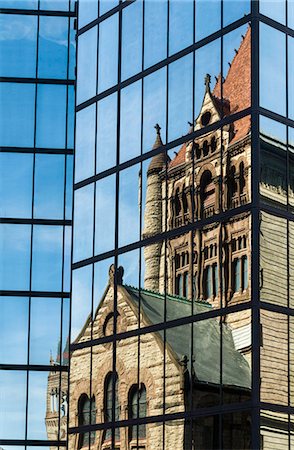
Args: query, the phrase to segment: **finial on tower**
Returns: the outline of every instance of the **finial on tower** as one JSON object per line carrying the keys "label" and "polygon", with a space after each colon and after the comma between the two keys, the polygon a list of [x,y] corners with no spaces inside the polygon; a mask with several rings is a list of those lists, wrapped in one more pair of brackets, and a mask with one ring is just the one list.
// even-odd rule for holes
{"label": "finial on tower", "polygon": [[156,131],[156,135],[157,134],[155,142],[153,146],[153,149],[155,149],[163,145],[160,132],[161,128],[159,124],[157,123],[154,127]]}
{"label": "finial on tower", "polygon": [[210,74],[206,74],[205,78],[204,82],[205,81],[206,90],[207,92],[210,91],[210,86],[211,78]]}

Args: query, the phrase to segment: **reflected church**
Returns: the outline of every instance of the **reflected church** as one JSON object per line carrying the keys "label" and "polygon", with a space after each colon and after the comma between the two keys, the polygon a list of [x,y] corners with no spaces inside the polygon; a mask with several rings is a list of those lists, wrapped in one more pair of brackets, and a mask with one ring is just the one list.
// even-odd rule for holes
{"label": "reflected church", "polygon": [[[78,343],[109,336],[113,333],[114,317],[114,298],[117,291],[117,309],[116,330],[120,333],[191,315],[199,315],[211,310],[250,302],[251,282],[250,276],[251,256],[251,221],[249,212],[240,212],[223,223],[212,222],[213,215],[244,206],[251,201],[251,128],[250,115],[185,143],[172,160],[163,153],[153,157],[148,168],[144,217],[143,238],[150,238],[165,231],[173,231],[172,236],[165,244],[160,241],[144,247],[144,287],[140,289],[124,284],[122,267],[110,267],[105,291],[92,321],[90,315],[74,343]],[[116,342],[116,371],[113,372],[113,343],[107,343],[96,346],[86,348],[73,351],[71,355],[70,382],[69,427],[154,416],[164,414],[180,413],[216,406],[220,403],[241,403],[251,400],[251,310],[246,309],[226,316],[197,321],[192,325],[183,325],[163,331],[141,334],[139,346],[137,336]],[[209,74],[205,78],[203,102],[200,112],[190,130],[200,130],[221,119],[250,106],[251,91],[250,80],[250,28],[248,28],[224,81],[218,78],[213,89]],[[270,332],[272,327],[278,335],[285,325],[281,320],[272,324],[271,315],[263,314],[261,319],[263,337],[261,375],[262,401],[268,401],[267,392],[276,392],[278,402],[283,403],[287,394],[282,385],[287,382],[286,363],[287,334],[279,341],[280,353],[274,357],[275,334]],[[165,426],[165,447],[178,450],[218,448],[220,430],[219,417],[212,414],[190,420],[168,421]],[[281,204],[286,194],[283,175],[281,171],[283,152],[279,150],[284,144],[263,135],[261,142],[267,163],[262,172],[261,194],[268,202]],[[161,423],[140,424],[114,430],[115,449],[158,450],[163,449],[163,434]],[[271,271],[271,255],[274,247],[278,248],[282,245],[278,220],[274,226],[265,214],[261,219],[261,293],[270,286],[267,282],[278,287],[288,268],[281,266],[280,273]],[[222,440],[224,449],[250,449],[250,413],[239,411],[222,417]],[[111,428],[93,432],[69,435],[69,450],[86,448],[106,450],[113,448]],[[283,447],[283,422],[278,415],[262,416],[263,442],[271,442],[273,434]],[[54,402],[54,361],[48,383],[48,405],[46,419],[48,438],[54,427],[53,412],[59,408]],[[185,226],[205,218],[205,226],[185,232]],[[160,125],[156,125],[155,149],[163,145],[160,132]],[[278,357],[280,361],[280,372],[273,378],[272,373]],[[62,407],[67,409],[65,389]]]}

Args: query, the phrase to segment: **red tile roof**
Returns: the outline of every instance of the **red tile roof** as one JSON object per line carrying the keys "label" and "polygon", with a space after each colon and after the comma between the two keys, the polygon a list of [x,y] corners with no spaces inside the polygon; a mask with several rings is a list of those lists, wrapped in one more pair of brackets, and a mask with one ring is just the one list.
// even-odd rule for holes
{"label": "red tile roof", "polygon": [[[251,29],[249,26],[246,34],[240,45],[239,49],[233,59],[225,81],[223,83],[223,98],[225,101],[224,106],[224,114],[227,115],[243,110],[249,107],[251,103]],[[239,120],[234,123],[234,128],[235,134],[230,143],[234,143],[242,139],[249,133],[251,126],[250,116],[247,116]],[[186,147],[186,143],[184,143],[179,151],[177,156],[170,162],[169,167],[170,168],[177,166],[185,162]],[[221,103],[221,82],[220,75],[212,92],[212,95],[218,107]]]}

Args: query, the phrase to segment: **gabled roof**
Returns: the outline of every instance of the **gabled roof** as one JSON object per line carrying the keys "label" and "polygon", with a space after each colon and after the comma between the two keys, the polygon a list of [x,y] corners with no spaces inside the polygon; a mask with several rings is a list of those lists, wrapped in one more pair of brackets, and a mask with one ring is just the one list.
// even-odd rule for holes
{"label": "gabled roof", "polygon": [[[217,318],[213,318],[197,322],[193,328],[193,351],[194,357],[193,368],[197,381],[202,383],[216,385],[220,385],[220,352],[221,334],[220,323]],[[223,385],[248,389],[251,389],[251,373],[249,365],[245,359],[235,348],[232,333],[228,326],[223,324],[222,329],[223,361],[223,368],[222,381]],[[139,290],[133,287],[124,285],[123,287],[129,293],[129,297],[138,309],[140,303],[140,307],[143,314],[147,317],[151,324],[161,323],[164,319],[164,295],[144,290]],[[166,337],[167,341],[175,355],[176,359],[180,361],[184,354],[190,359],[192,341],[191,326],[186,325],[172,328],[166,331]],[[166,317],[167,321],[182,317],[190,316],[192,311],[192,302],[182,298],[167,295],[166,304]],[[195,301],[193,307],[193,314],[199,314],[209,311],[211,307],[210,303]],[[163,331],[159,331],[159,334],[164,340]]]}
{"label": "gabled roof", "polygon": [[[251,101],[251,29],[249,26],[236,54],[233,59],[226,77],[221,87],[221,76],[219,76],[215,86],[211,94],[211,98],[215,107],[220,111],[223,109],[224,117],[250,107]],[[234,144],[247,136],[250,131],[251,125],[250,116],[247,116],[239,120],[234,123],[234,136],[229,144]],[[187,144],[184,143],[175,158],[169,163],[169,169],[180,165],[185,162],[186,150]],[[223,103],[221,100],[221,88],[223,94]]]}

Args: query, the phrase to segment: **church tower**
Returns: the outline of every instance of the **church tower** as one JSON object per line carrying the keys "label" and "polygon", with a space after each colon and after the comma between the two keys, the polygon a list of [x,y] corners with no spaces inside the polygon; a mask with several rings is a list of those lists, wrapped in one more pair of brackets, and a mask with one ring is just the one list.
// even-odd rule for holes
{"label": "church tower", "polygon": [[[163,222],[164,218],[163,211],[164,198],[163,200],[162,173],[166,166],[168,159],[164,151],[153,157],[148,168],[147,175],[146,200],[145,205],[143,238],[148,238],[162,232],[163,230]],[[145,289],[159,292],[159,280],[160,262],[162,246],[162,242],[158,242],[144,248],[145,269],[144,284]],[[160,127],[157,123],[155,127],[157,135],[152,149],[157,149],[163,145],[160,133]]]}
{"label": "church tower", "polygon": [[[59,343],[56,360],[51,356],[50,361],[50,365],[52,368],[48,376],[46,407],[46,415],[45,420],[48,440],[65,440],[67,433],[68,400],[68,373],[64,371],[64,372],[57,371],[56,367],[60,365],[60,350],[61,344]],[[62,354],[62,365],[68,365],[69,359],[69,341],[68,338]],[[51,446],[49,450],[58,450],[58,448]],[[60,391],[59,386],[61,386]]]}

